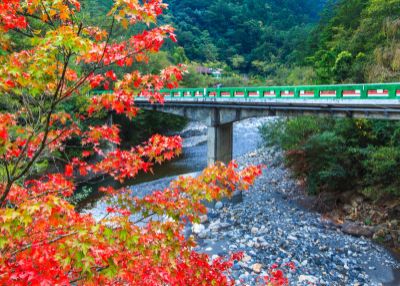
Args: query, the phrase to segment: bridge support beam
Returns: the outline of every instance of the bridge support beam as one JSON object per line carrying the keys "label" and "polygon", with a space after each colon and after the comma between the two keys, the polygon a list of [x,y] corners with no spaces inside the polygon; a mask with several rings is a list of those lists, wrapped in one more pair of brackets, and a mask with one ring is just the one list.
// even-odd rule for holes
{"label": "bridge support beam", "polygon": [[208,128],[208,155],[207,159],[209,165],[214,163],[218,161],[225,163],[229,163],[232,159],[233,147],[233,123],[227,123],[222,125],[210,126]]}

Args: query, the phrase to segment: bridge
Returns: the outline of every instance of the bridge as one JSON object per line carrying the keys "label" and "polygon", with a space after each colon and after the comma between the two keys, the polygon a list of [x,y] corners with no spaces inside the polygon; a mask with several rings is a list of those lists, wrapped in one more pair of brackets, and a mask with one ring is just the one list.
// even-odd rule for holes
{"label": "bridge", "polygon": [[270,116],[319,115],[345,117],[385,119],[400,120],[400,83],[389,83],[387,84],[362,84],[340,85],[292,86],[261,87],[183,88],[160,91],[165,97],[165,104],[151,104],[144,98],[139,96],[135,101],[136,105],[144,109],[152,110],[179,115],[192,120],[204,122],[208,127],[208,162],[212,163],[216,161],[228,162],[232,159],[233,141],[233,122],[252,117]]}

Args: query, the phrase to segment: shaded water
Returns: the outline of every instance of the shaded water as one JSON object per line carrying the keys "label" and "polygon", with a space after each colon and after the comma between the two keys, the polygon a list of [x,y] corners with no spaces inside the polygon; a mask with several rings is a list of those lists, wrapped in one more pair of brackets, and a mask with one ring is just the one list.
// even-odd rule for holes
{"label": "shaded water", "polygon": [[[206,126],[196,122],[191,122],[181,133],[183,137],[183,153],[179,158],[161,165],[154,166],[154,174],[150,173],[140,173],[135,179],[125,182],[124,186],[132,186],[133,194],[143,194],[166,187],[172,179],[179,175],[202,171],[207,165],[207,149],[206,134],[207,130]],[[263,118],[261,119],[248,119],[234,124],[234,130],[233,157],[235,158],[252,151],[259,147],[262,141],[258,131],[258,127],[268,120],[272,119]],[[85,185],[93,189],[93,194],[78,205],[79,209],[89,210],[93,213],[101,212],[101,207],[96,203],[102,195],[96,191],[99,186],[106,186],[121,187],[122,185],[108,178],[109,179],[99,179]]]}

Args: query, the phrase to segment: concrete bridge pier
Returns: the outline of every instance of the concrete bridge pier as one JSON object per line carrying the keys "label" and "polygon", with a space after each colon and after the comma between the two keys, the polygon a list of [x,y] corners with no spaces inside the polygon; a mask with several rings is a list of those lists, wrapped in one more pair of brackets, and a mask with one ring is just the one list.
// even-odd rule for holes
{"label": "concrete bridge pier", "polygon": [[[223,112],[223,111],[214,109],[210,111],[209,122],[208,126],[207,151],[207,156],[208,166],[217,162],[221,162],[227,164],[233,159],[233,124],[237,119],[237,112]],[[232,197],[233,198],[222,200],[226,202],[237,203],[242,202],[243,199],[241,191],[235,191]]]}
{"label": "concrete bridge pier", "polygon": [[222,162],[226,164],[232,160],[233,146],[233,122],[229,123],[218,125],[208,127],[208,148],[207,160],[209,165],[213,164],[218,161]]}

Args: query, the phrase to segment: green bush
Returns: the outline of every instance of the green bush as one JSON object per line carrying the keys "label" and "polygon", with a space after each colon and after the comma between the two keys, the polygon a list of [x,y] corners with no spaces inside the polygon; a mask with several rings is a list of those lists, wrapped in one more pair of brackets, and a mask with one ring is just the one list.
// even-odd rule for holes
{"label": "green bush", "polygon": [[273,121],[271,121],[266,124],[262,125],[259,129],[259,131],[264,142],[267,146],[281,146],[282,142],[280,141],[282,140],[285,133],[284,132],[284,128],[285,120],[280,118]]}
{"label": "green bush", "polygon": [[329,131],[327,131],[311,136],[303,146],[306,163],[308,167],[308,171],[313,175],[308,183],[309,187],[309,191],[315,193],[319,190],[333,190],[346,184],[349,180],[349,174],[346,170],[346,167],[349,163],[345,154],[343,146],[344,146],[344,139],[333,132]]}
{"label": "green bush", "polygon": [[367,157],[363,162],[364,167],[366,171],[366,175],[364,179],[365,184],[371,186],[376,186],[386,193],[390,193],[395,195],[400,196],[400,179],[398,173],[400,166],[400,150],[398,147],[388,146],[371,148],[369,153]]}
{"label": "green bush", "polygon": [[304,116],[287,119],[280,119],[269,123],[261,127],[260,131],[265,143],[269,146],[278,146],[284,151],[286,164],[293,170],[294,176],[305,179],[308,192],[314,194],[326,191],[342,191],[357,190],[370,199],[375,200],[387,195],[400,196],[400,178],[397,171],[400,167],[400,124],[397,122],[381,120],[351,119],[338,119],[318,117]]}
{"label": "green bush", "polygon": [[267,123],[260,128],[260,132],[264,142],[270,146],[274,145],[278,145],[285,150],[296,149],[305,143],[311,136],[320,132],[322,128],[317,118],[313,117],[298,117],[291,119],[285,119],[281,118]]}

